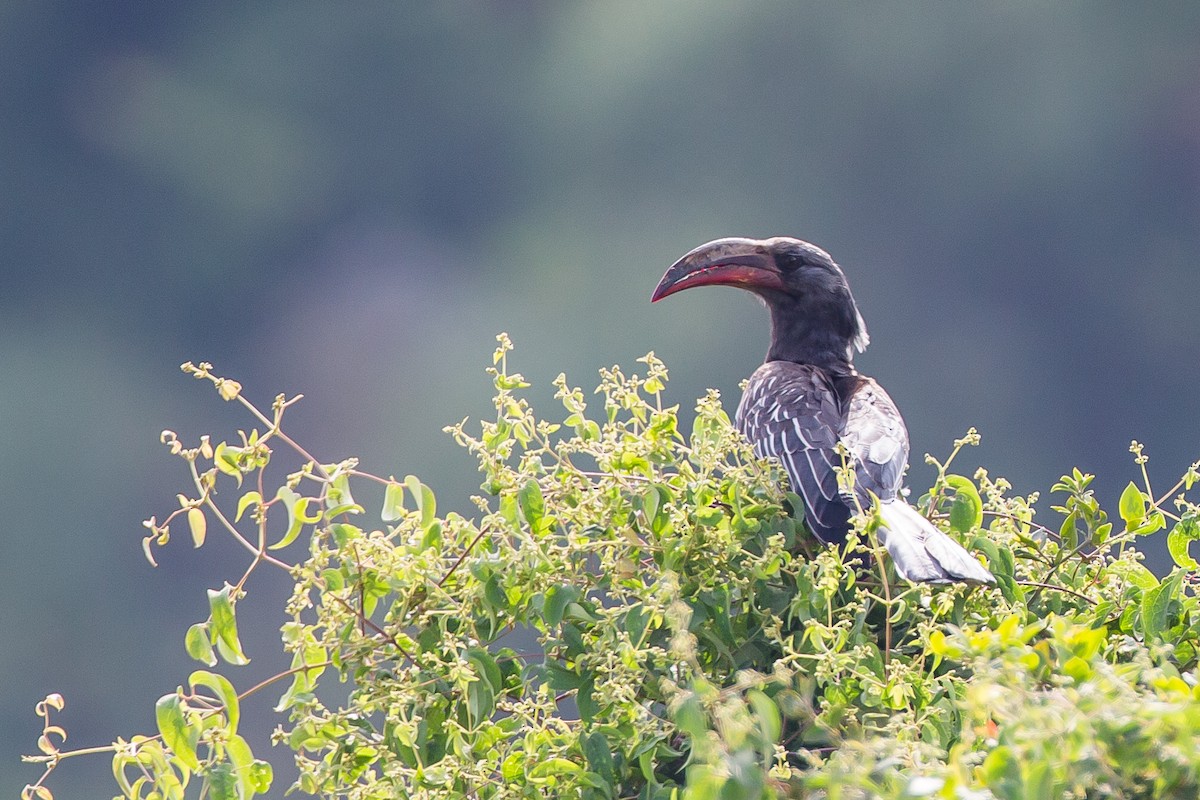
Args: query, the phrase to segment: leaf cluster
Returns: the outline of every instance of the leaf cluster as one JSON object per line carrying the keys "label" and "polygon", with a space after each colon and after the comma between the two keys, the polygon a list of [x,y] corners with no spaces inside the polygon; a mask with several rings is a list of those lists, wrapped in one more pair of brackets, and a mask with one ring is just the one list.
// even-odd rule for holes
{"label": "leaf cluster", "polygon": [[[270,417],[246,402],[238,385],[202,366],[184,368],[247,407],[263,426],[230,442],[186,448],[170,433],[163,441],[188,464],[197,491],[162,523],[148,519],[147,554],[170,540],[172,521],[183,519],[195,546],[204,545],[211,522],[246,550],[252,560],[239,581],[209,591],[210,616],[187,631],[186,650],[207,667],[157,704],[158,735],[117,742],[112,751],[118,787],[129,798],[183,798],[193,785],[213,798],[246,798],[267,791],[272,775],[236,732],[244,700],[277,685],[278,740],[294,751],[301,792],[334,798],[587,798],[934,797],[1183,797],[1200,792],[1200,612],[1189,542],[1197,537],[1197,509],[1186,497],[1196,480],[1196,465],[1163,496],[1152,493],[1139,444],[1133,448],[1144,482],[1128,487],[1112,522],[1092,494],[1092,476],[1074,471],[1053,487],[1055,527],[1035,522],[1035,496],[1014,496],[1008,482],[979,469],[970,477],[950,471],[961,450],[979,442],[973,430],[957,442],[918,507],[983,558],[998,580],[995,588],[913,586],[899,582],[877,542],[877,515],[864,508],[845,549],[820,547],[804,529],[800,504],[777,465],[757,459],[734,429],[715,391],[698,400],[690,434],[679,430],[679,407],[664,404],[667,368],[650,353],[641,374],[602,369],[595,402],[559,375],[554,416],[539,416],[523,395],[529,383],[508,368],[509,341],[502,335],[489,372],[495,389],[494,419],[447,429],[478,461],[483,480],[475,515],[439,514],[434,492],[413,475],[400,480],[363,473],[355,460],[321,464],[283,433],[282,416],[294,399],[277,398]],[[256,567],[286,568],[295,583],[281,637],[292,668],[238,694],[230,677],[248,658],[237,635],[237,606]],[[1166,529],[1176,568],[1161,581],[1142,565],[1134,540]],[[42,751],[48,775],[66,753],[47,698]],[[272,478],[279,446],[302,456],[301,469]],[[373,516],[352,495],[382,487],[382,506]],[[45,776],[28,793],[46,797]]]}

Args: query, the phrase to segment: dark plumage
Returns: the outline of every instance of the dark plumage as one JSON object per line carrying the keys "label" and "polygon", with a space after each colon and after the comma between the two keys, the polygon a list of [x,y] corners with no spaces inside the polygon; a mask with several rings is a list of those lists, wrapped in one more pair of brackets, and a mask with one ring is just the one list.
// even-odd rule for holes
{"label": "dark plumage", "polygon": [[867,508],[877,496],[883,524],[878,533],[903,578],[916,582],[995,582],[978,560],[912,508],[900,493],[909,447],[904,421],[890,397],[875,381],[857,373],[852,364],[854,351],[866,348],[868,335],[843,273],[826,252],[809,243],[786,237],[763,240],[736,238],[718,239],[693,250],[670,267],[653,294],[655,301],[686,288],[702,285],[733,285],[752,291],[763,300],[771,316],[771,342],[765,363],[752,374],[737,410],[736,424],[761,456],[777,458],[786,469],[794,491],[804,499],[806,524],[821,542],[841,544],[846,537],[854,499],[840,491],[836,472],[843,458],[836,448],[840,441],[853,459],[856,500]]}

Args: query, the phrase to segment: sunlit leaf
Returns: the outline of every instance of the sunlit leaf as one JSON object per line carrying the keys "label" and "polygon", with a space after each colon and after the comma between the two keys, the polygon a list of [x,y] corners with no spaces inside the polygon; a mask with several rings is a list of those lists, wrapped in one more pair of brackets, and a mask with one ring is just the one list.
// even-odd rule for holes
{"label": "sunlit leaf", "polygon": [[158,700],[155,707],[156,721],[159,732],[164,742],[179,759],[191,769],[195,770],[200,766],[195,747],[199,738],[199,729],[189,724],[185,717],[183,700],[176,692],[164,696]]}
{"label": "sunlit leaf", "polygon": [[1139,536],[1145,536],[1163,529],[1166,527],[1166,520],[1164,514],[1158,510],[1154,510],[1147,515],[1140,524],[1130,529],[1130,532]]}
{"label": "sunlit leaf", "polygon": [[534,532],[539,532],[542,520],[545,515],[545,506],[541,488],[538,482],[532,478],[526,481],[518,493],[518,505],[524,518]]}
{"label": "sunlit leaf", "polygon": [[328,487],[326,500],[327,508],[325,515],[331,519],[342,514],[356,514],[363,513],[364,509],[355,502],[351,493],[349,481],[350,475],[344,472],[337,475]]}
{"label": "sunlit leaf", "polygon": [[1156,637],[1161,635],[1165,629],[1170,604],[1173,598],[1172,585],[1170,581],[1165,581],[1157,587],[1143,594],[1140,606],[1142,621],[1142,628],[1147,637]]}
{"label": "sunlit leaf", "polygon": [[196,623],[189,627],[185,636],[185,649],[190,657],[209,666],[213,666],[218,662],[209,636],[209,626],[205,623]]}
{"label": "sunlit leaf", "polygon": [[321,518],[321,511],[309,513],[308,509],[310,505],[316,502],[315,498],[302,496],[286,486],[281,486],[277,492],[276,498],[285,504],[289,517],[289,523],[287,531],[279,541],[268,547],[272,550],[282,549],[294,542],[301,532],[304,525],[318,522]]}
{"label": "sunlit leaf", "polygon": [[1200,526],[1194,518],[1185,516],[1167,535],[1167,546],[1173,560],[1179,567],[1189,570],[1195,570],[1200,569],[1200,564],[1190,555],[1189,548],[1191,542],[1200,539]]}
{"label": "sunlit leaf", "polygon": [[386,487],[381,519],[386,522],[394,522],[402,518],[405,514],[404,501],[404,488],[401,483],[389,482]]}
{"label": "sunlit leaf", "polygon": [[582,766],[573,761],[556,757],[539,761],[529,772],[529,777],[534,780],[542,779],[549,776],[574,774],[582,771]]}
{"label": "sunlit leaf", "polygon": [[194,692],[197,687],[203,686],[212,690],[222,705],[226,719],[226,730],[229,735],[236,734],[240,717],[240,706],[237,694],[229,680],[222,675],[205,670],[195,670],[189,677],[189,684]]}
{"label": "sunlit leaf", "polygon": [[1134,483],[1130,482],[1122,493],[1119,502],[1119,514],[1129,530],[1135,528],[1146,518],[1146,504],[1145,497]]}
{"label": "sunlit leaf", "polygon": [[202,509],[198,507],[192,507],[187,512],[187,519],[194,547],[198,548],[203,545],[206,537],[207,523],[206,517]]}
{"label": "sunlit leaf", "polygon": [[235,523],[240,520],[247,508],[253,505],[261,505],[262,501],[261,493],[254,491],[249,491],[242,495],[238,503],[235,518]]}
{"label": "sunlit leaf", "polygon": [[429,526],[436,516],[436,502],[434,494],[430,488],[421,482],[413,475],[407,475],[404,480],[404,484],[413,498],[420,517],[420,524],[423,528]]}
{"label": "sunlit leaf", "polygon": [[973,482],[964,476],[953,474],[947,474],[945,478],[947,485],[954,491],[949,510],[949,520],[951,528],[962,533],[967,533],[982,524],[983,518],[983,504],[980,496]]}
{"label": "sunlit leaf", "polygon": [[235,613],[231,597],[232,587],[227,585],[221,590],[207,590],[211,614],[212,633],[218,644],[218,649],[226,660],[235,665],[243,665],[250,662],[243,652],[239,641]]}
{"label": "sunlit leaf", "polygon": [[145,558],[149,562],[151,566],[156,567],[158,566],[153,554],[152,548],[156,536],[146,536],[142,542],[142,547]]}

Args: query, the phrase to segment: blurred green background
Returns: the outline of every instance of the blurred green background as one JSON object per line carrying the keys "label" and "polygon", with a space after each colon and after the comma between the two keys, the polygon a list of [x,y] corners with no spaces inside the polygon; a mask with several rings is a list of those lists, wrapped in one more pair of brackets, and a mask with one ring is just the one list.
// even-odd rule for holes
{"label": "blurred green background", "polygon": [[[464,509],[479,482],[472,461],[440,431],[444,424],[490,412],[485,366],[501,329],[515,337],[514,367],[539,383],[533,397],[550,411],[548,381],[561,370],[586,388],[600,365],[626,364],[653,348],[672,368],[671,398],[686,407],[710,385],[731,403],[766,349],[766,317],[750,296],[726,290],[693,291],[651,308],[647,297],[666,266],[688,249],[715,236],[792,234],[821,244],[845,267],[875,342],[858,364],[884,384],[906,414],[914,446],[913,486],[929,485],[923,452],[945,453],[970,424],[982,430],[984,445],[963,455],[963,472],[983,463],[1024,493],[1044,489],[1072,465],[1101,474],[1096,487],[1109,506],[1132,476],[1129,439],[1146,442],[1152,475],[1165,489],[1200,453],[1195,414],[1200,376],[1200,4],[657,2],[234,3],[80,2],[0,1],[0,496],[3,556],[0,560],[0,796],[13,797],[39,770],[18,763],[40,731],[32,706],[50,690],[65,693],[69,746],[88,746],[153,729],[153,701],[187,677],[183,630],[208,614],[203,590],[240,575],[243,554],[218,535],[199,553],[178,536],[153,570],[141,556],[142,518],[168,512],[187,485],[184,466],[157,442],[161,429],[226,438],[252,420],[177,370],[182,360],[209,360],[264,405],[279,391],[307,395],[292,415],[292,433],[327,461],[358,454],[374,473],[418,473],[438,491],[442,507]],[[284,585],[262,575],[243,609],[243,640],[254,663],[233,676],[240,689],[274,670]],[[59,798],[111,796],[108,760],[68,761],[51,784]],[[246,715],[266,717],[274,695],[252,703]],[[248,730],[263,749],[272,720]]]}

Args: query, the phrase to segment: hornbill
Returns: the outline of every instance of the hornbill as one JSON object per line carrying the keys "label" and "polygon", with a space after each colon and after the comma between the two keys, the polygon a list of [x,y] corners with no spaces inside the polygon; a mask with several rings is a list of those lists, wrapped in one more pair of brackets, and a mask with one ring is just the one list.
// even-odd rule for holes
{"label": "hornbill", "polygon": [[[877,532],[902,578],[916,583],[996,582],[979,560],[929,522],[902,498],[901,487],[909,449],[908,433],[895,403],[873,379],[859,374],[852,364],[854,350],[861,352],[869,342],[867,332],[842,270],[825,251],[810,243],[786,236],[767,239],[723,238],[704,244],[686,254],[668,269],[652,295],[652,302],[697,285],[728,285],[750,290],[764,302],[770,314],[771,340],[765,363],[751,375],[737,410],[736,425],[761,457],[772,457],[782,462],[794,491],[803,497],[807,527],[825,544],[844,544],[855,499],[866,509],[878,497],[881,525]],[[836,469],[844,463],[837,445],[843,444],[854,469],[853,498],[840,488]]]}

